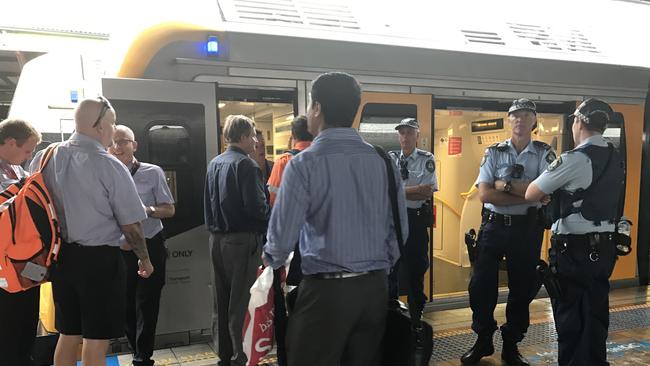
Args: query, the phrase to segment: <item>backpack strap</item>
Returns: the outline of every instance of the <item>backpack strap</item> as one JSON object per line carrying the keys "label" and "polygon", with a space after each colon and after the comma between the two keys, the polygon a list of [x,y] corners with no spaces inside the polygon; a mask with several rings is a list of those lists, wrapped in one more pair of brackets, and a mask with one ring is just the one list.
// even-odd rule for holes
{"label": "backpack strap", "polygon": [[387,154],[382,148],[377,145],[372,145],[383,160],[384,160],[386,167],[388,182],[388,190],[389,198],[391,205],[393,215],[393,219],[395,228],[397,240],[400,248],[404,245],[404,242],[402,234],[401,222],[399,212],[397,198],[397,188],[394,175],[393,166],[393,162]]}
{"label": "backpack strap", "polygon": [[42,156],[39,166],[39,171],[43,171],[43,170],[49,162],[59,144],[57,143],[53,143],[48,146]]}

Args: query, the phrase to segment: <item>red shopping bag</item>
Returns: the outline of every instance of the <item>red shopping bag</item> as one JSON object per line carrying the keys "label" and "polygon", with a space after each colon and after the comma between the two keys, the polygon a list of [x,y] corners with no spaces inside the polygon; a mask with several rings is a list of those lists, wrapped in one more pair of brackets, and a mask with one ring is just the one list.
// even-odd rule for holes
{"label": "red shopping bag", "polygon": [[274,292],[272,287],[273,283],[273,270],[270,266],[263,269],[258,269],[258,278],[252,286],[250,290],[251,295],[247,312],[245,316],[243,330],[243,345],[245,353],[248,359],[247,366],[252,366],[257,365],[261,358],[268,354],[273,347],[274,341]]}

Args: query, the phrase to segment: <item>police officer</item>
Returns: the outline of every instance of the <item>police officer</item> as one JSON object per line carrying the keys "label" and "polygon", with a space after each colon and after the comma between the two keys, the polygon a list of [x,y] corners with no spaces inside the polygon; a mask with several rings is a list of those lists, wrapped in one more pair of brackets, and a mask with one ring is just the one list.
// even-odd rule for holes
{"label": "police officer", "polygon": [[394,267],[389,278],[389,293],[390,299],[397,299],[399,294],[398,277],[398,272],[400,268],[408,273],[408,298],[409,310],[413,326],[416,331],[421,329],[420,321],[426,298],[424,291],[424,275],[429,265],[428,247],[429,239],[427,228],[432,226],[432,218],[431,199],[433,194],[438,188],[435,172],[435,165],[433,153],[416,148],[416,143],[419,136],[419,122],[413,118],[405,118],[394,128],[398,131],[401,151],[392,151],[388,154],[394,159],[404,184],[408,216],[409,232],[401,257]]}
{"label": "police officer", "polygon": [[[0,359],[3,365],[27,366],[31,364],[30,358],[31,348],[35,340],[38,322],[40,286],[36,286],[24,291],[10,293],[1,288],[2,284],[0,281]],[[0,192],[4,190],[11,185],[28,176],[20,165],[30,158],[41,138],[40,134],[32,125],[25,121],[13,119],[0,122]]]}
{"label": "police officer", "polygon": [[481,227],[477,247],[477,257],[474,262],[474,270],[469,286],[470,305],[473,313],[472,329],[477,333],[478,339],[472,348],[461,357],[462,364],[476,364],[482,357],[494,354],[493,335],[497,328],[493,313],[496,305],[498,293],[498,265],[505,254],[507,264],[509,293],[506,314],[506,323],[501,326],[501,335],[503,340],[502,359],[507,365],[529,365],[528,361],[520,354],[517,345],[523,338],[529,324],[529,306],[540,287],[536,271],[540,255],[543,229],[538,211],[541,202],[527,202],[524,197],[528,184],[542,173],[555,158],[552,148],[545,143],[531,140],[531,134],[536,122],[536,105],[528,99],[516,99],[508,110],[508,120],[512,129],[511,138],[491,146],[485,151],[477,181],[480,199],[484,204]]}
{"label": "police officer", "polygon": [[526,192],[526,198],[533,201],[552,193],[552,200],[549,207],[554,213],[553,233],[549,258],[551,269],[557,273],[563,291],[558,298],[551,299],[558,338],[558,365],[608,365],[606,358],[606,340],[608,335],[609,311],[608,304],[609,278],[614,268],[616,257],[614,237],[615,223],[618,219],[619,201],[624,188],[624,172],[622,158],[616,149],[603,138],[602,134],[613,113],[609,104],[597,99],[588,99],[579,106],[573,115],[572,132],[576,148],[559,156],[541,176],[531,183]]}
{"label": "police officer", "polygon": [[127,299],[125,327],[125,332],[130,346],[133,352],[132,366],[153,366],[154,362],[151,358],[153,354],[156,325],[158,317],[161,292],[165,283],[167,252],[161,219],[171,217],[175,214],[174,200],[167,184],[164,172],[159,166],[139,161],[133,156],[138,146],[133,132],[128,126],[118,125],[109,152],[124,164],[129,170],[132,176],[142,203],[145,205],[148,218],[142,222],[145,237],[150,258],[156,270],[149,278],[142,278],[137,274],[138,258],[128,246],[124,247],[122,253],[127,268],[126,275],[126,295]]}
{"label": "police officer", "polygon": [[[82,360],[83,365],[97,365],[104,364],[110,340],[124,335],[125,301],[125,271],[123,259],[119,249],[121,235],[125,236],[128,243],[139,260],[138,275],[148,278],[154,271],[145,242],[141,222],[147,217],[132,178],[124,165],[105,150],[113,143],[116,114],[108,100],[101,97],[80,102],[75,112],[75,132],[69,139],[58,146],[51,160],[43,172],[44,181],[53,198],[63,240],[52,280],[52,285],[56,314],[56,327],[60,334],[54,357],[54,364],[58,366],[76,365],[79,346],[83,339]],[[31,166],[36,168],[40,162],[41,154],[34,159]]]}

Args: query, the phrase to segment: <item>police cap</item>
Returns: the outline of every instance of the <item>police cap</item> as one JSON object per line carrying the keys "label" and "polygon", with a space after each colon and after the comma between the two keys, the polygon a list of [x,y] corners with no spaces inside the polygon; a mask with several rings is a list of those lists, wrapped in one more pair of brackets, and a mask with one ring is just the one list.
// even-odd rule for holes
{"label": "police cap", "polygon": [[403,127],[408,127],[416,129],[419,129],[419,125],[418,121],[414,118],[406,118],[402,120],[401,120],[399,124],[395,127],[395,130],[398,130]]}
{"label": "police cap", "polygon": [[520,110],[528,110],[536,114],[536,106],[534,102],[528,99],[524,98],[520,98],[513,101],[511,106],[508,111],[508,115],[509,115],[514,112]]}
{"label": "police cap", "polygon": [[593,98],[589,98],[581,103],[573,114],[569,116],[571,118],[576,117],[583,122],[587,124],[594,124],[603,125],[612,119],[613,111],[609,104],[599,99]]}

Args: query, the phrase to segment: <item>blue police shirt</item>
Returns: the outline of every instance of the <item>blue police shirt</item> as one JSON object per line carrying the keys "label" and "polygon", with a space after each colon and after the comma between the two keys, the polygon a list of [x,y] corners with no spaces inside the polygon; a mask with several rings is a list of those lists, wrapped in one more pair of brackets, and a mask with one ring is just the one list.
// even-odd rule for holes
{"label": "blue police shirt", "polygon": [[[389,154],[395,161],[397,169],[401,177],[401,170],[404,164],[408,172],[408,178],[402,181],[405,187],[421,185],[431,185],[434,192],[438,191],[438,187],[435,169],[436,170],[434,154],[417,148],[409,155],[405,156],[403,151],[391,151]],[[407,208],[420,208],[425,200],[406,200]]]}
{"label": "blue police shirt", "polygon": [[[480,183],[494,184],[496,180],[503,180],[517,182],[531,182],[539,176],[555,158],[555,154],[552,148],[548,145],[544,146],[531,140],[521,153],[518,154],[510,138],[503,142],[492,146],[485,150],[485,154],[481,163],[480,171],[476,183],[477,188]],[[513,215],[522,215],[526,214],[529,207],[541,207],[541,203],[537,202],[505,206],[499,206],[489,203],[484,204],[485,208],[492,211],[500,214]],[[519,178],[513,177],[514,170],[513,167],[516,163],[524,167]]]}
{"label": "blue police shirt", "polygon": [[[385,162],[371,145],[365,142],[356,130],[351,128],[329,128],[319,133],[310,147],[291,159],[286,167],[270,220],[267,236],[268,241],[264,248],[265,257],[275,269],[282,266],[298,239],[302,262],[302,273],[307,274],[339,272],[360,272],[391,268],[399,257],[391,205],[388,196],[388,184]],[[404,190],[399,182],[398,172],[394,170],[394,178],[396,182],[399,213],[404,241],[408,236],[408,221],[406,210]]]}
{"label": "blue police shirt", "polygon": [[[569,151],[560,155],[534,182],[541,191],[549,195],[560,188],[572,193],[581,188],[586,189],[591,185],[593,172],[591,160],[584,152],[578,151]],[[552,231],[557,234],[583,234],[593,232],[614,232],[615,225],[606,221],[597,226],[591,221],[585,219],[581,213],[575,213],[558,220],[552,225]],[[585,146],[591,144],[606,147],[608,142],[600,135],[596,135],[588,138],[577,147]],[[580,207],[583,201],[574,202],[574,207]]]}
{"label": "blue police shirt", "polygon": [[[86,246],[97,246],[101,245],[118,246],[122,235],[120,225],[127,225],[143,221],[147,216],[131,176],[125,165],[112,155],[97,141],[85,135],[74,133],[68,140],[60,144],[43,172],[45,184],[53,198],[57,215],[61,225],[62,237],[67,242],[74,242]],[[40,151],[30,166],[32,171],[38,168],[43,151]]]}

